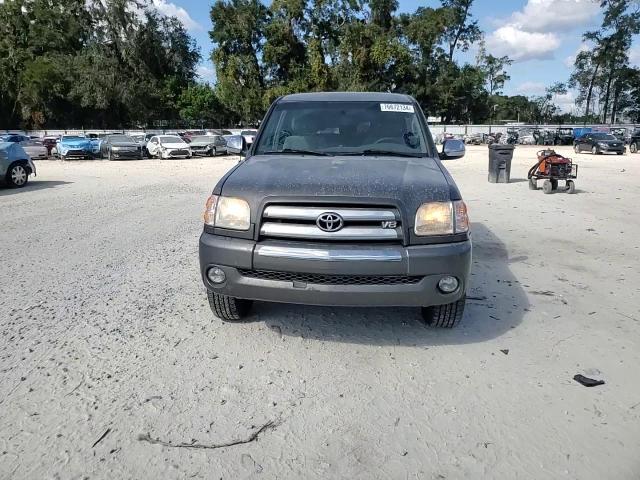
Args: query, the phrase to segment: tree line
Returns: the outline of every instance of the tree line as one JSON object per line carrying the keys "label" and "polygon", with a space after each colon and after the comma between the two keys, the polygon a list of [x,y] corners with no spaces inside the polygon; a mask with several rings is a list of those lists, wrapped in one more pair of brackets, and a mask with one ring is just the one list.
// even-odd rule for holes
{"label": "tree line", "polygon": [[[202,54],[179,20],[161,15],[149,0],[6,0],[0,4],[0,128],[47,128],[212,127],[257,124],[274,98],[287,93],[330,90],[383,91],[408,93],[416,98],[427,114],[448,123],[478,123],[518,120],[527,123],[593,121],[611,121],[624,115],[640,121],[640,86],[638,69],[627,66],[629,49],[640,28],[637,0],[603,0],[603,21],[600,29],[583,35],[590,48],[576,55],[575,70],[567,82],[553,82],[542,95],[534,97],[502,95],[512,60],[487,51],[480,28],[470,12],[474,0],[441,0],[438,7],[419,7],[414,13],[399,13],[397,0],[274,0],[267,6],[259,0],[218,0],[211,6],[213,57],[217,81],[212,85],[200,82],[195,72]],[[577,90],[581,116],[561,112],[553,100],[569,88]]]}

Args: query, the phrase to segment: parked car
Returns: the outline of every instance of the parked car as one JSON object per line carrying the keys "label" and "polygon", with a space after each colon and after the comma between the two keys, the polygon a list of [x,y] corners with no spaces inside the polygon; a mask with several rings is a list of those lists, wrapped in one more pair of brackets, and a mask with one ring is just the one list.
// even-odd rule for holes
{"label": "parked car", "polygon": [[255,130],[241,130],[240,134],[244,139],[248,148],[250,148],[254,141],[256,134],[257,136],[257,131]]}
{"label": "parked car", "polygon": [[623,155],[626,149],[624,143],[611,134],[602,132],[590,132],[575,140],[574,145],[574,150],[577,154],[583,151],[590,151],[593,155],[611,152],[619,155]]}
{"label": "parked car", "polygon": [[467,135],[464,137],[464,141],[466,144],[475,145],[481,145],[483,142],[483,134],[481,133],[475,133]]}
{"label": "parked car", "polygon": [[152,137],[147,144],[147,149],[150,155],[161,159],[178,158],[192,158],[192,151],[188,144],[180,137],[176,135],[158,135]]}
{"label": "parked car", "polygon": [[636,153],[640,151],[640,130],[635,130],[631,135],[629,142],[629,149],[631,153]]}
{"label": "parked car", "polygon": [[44,145],[42,141],[31,139],[22,141],[20,144],[32,160],[45,160],[49,158],[48,148]]}
{"label": "parked car", "polygon": [[214,156],[222,153],[226,153],[226,140],[220,135],[204,135],[200,136],[195,136],[191,138],[191,142],[189,145],[192,151],[193,155]]}
{"label": "parked car", "polygon": [[48,154],[48,156],[53,156],[54,154],[53,150],[54,150],[59,139],[59,137],[55,136],[45,136],[42,141],[43,145],[47,148]]}
{"label": "parked car", "polygon": [[61,160],[66,160],[70,158],[76,158],[89,159],[94,157],[94,145],[91,139],[78,135],[63,135],[56,144],[57,154]]}
{"label": "parked car", "polygon": [[565,128],[561,127],[556,130],[555,134],[554,145],[573,145],[574,141],[574,137],[573,128]]}
{"label": "parked car", "polygon": [[613,129],[612,127],[610,133],[619,140],[623,142],[623,143],[626,142],[627,138],[627,128],[621,127],[614,127]]}
{"label": "parked car", "polygon": [[19,143],[25,141],[31,140],[31,139],[28,135],[20,134],[13,133],[11,134],[7,134],[0,136],[0,140],[2,141],[14,143]]}
{"label": "parked car", "polygon": [[3,179],[9,187],[18,188],[24,187],[28,183],[29,175],[36,175],[36,167],[26,152],[18,142],[10,142],[0,141],[0,179]]}
{"label": "parked car", "polygon": [[110,135],[104,138],[101,144],[100,156],[109,160],[130,159],[144,159],[144,153],[142,147],[139,142],[131,136],[119,134],[117,135]]}
{"label": "parked car", "polygon": [[333,93],[290,94],[274,101],[246,158],[219,181],[205,205],[204,228],[199,244],[200,269],[212,312],[223,321],[238,321],[248,314],[253,300],[335,306],[420,306],[427,324],[452,328],[462,317],[470,277],[471,243],[466,207],[454,181],[441,160],[463,157],[466,148],[461,140],[447,140],[439,153],[429,133],[427,122],[417,102],[411,96],[388,93]]}
{"label": "parked car", "polygon": [[143,151],[143,155],[147,158],[151,156],[147,149],[147,144],[149,141],[156,134],[149,133],[144,134],[132,134],[131,136],[141,147]]}

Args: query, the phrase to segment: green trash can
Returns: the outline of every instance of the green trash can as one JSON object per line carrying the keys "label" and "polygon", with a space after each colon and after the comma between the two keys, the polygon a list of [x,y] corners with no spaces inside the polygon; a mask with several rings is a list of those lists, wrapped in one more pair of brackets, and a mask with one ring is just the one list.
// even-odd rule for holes
{"label": "green trash can", "polygon": [[515,146],[510,144],[499,144],[496,143],[489,145],[489,154],[488,181],[491,183],[509,183],[512,159]]}

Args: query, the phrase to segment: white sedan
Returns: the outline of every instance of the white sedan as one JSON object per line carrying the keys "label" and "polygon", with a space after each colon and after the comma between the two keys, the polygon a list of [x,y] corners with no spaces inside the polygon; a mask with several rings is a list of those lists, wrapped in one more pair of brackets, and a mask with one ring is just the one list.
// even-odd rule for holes
{"label": "white sedan", "polygon": [[33,139],[28,140],[20,141],[20,144],[26,152],[32,159],[37,160],[44,160],[48,159],[48,150],[46,146],[40,141]]}
{"label": "white sedan", "polygon": [[161,159],[180,158],[192,158],[192,151],[188,144],[180,137],[176,135],[158,135],[152,137],[147,144],[147,150],[152,157],[157,157]]}

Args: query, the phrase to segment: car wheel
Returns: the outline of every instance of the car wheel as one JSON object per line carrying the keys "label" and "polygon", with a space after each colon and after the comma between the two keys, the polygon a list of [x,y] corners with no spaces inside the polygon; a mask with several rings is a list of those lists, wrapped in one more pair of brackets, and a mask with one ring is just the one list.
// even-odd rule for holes
{"label": "car wheel", "polygon": [[634,142],[629,145],[630,152],[632,153],[636,153],[638,150],[637,144]]}
{"label": "car wheel", "polygon": [[240,321],[247,316],[251,308],[253,302],[250,300],[240,299],[224,295],[209,291],[207,291],[208,300],[212,311],[217,317],[226,322],[236,322]]}
{"label": "car wheel", "polygon": [[567,188],[567,193],[572,194],[576,193],[575,192],[575,182],[571,181],[573,180],[569,180],[566,182]]}
{"label": "car wheel", "polygon": [[216,156],[218,155],[217,147],[213,147],[211,151],[211,155],[215,157]]}
{"label": "car wheel", "polygon": [[548,194],[552,193],[553,189],[553,186],[550,180],[545,180],[543,183],[543,188],[542,186],[543,192],[546,194]]}
{"label": "car wheel", "polygon": [[109,149],[107,155],[107,159],[110,161],[114,160],[113,159],[113,157],[111,149]]}
{"label": "car wheel", "polygon": [[452,328],[457,325],[463,316],[466,299],[464,295],[461,299],[455,302],[443,305],[439,305],[422,308],[422,317],[429,326],[448,328]]}
{"label": "car wheel", "polygon": [[60,155],[61,162],[62,161],[66,161],[67,159],[68,158],[64,155]]}
{"label": "car wheel", "polygon": [[27,184],[28,180],[28,173],[25,167],[19,164],[16,164],[11,166],[7,172],[6,176],[6,180],[10,187],[15,188],[19,188],[23,187]]}
{"label": "car wheel", "polygon": [[574,145],[574,152],[576,153],[580,153],[580,149],[578,145],[576,145],[578,144]]}
{"label": "car wheel", "polygon": [[591,152],[594,156],[595,155],[599,153],[597,147],[595,146],[593,146],[591,150]]}
{"label": "car wheel", "polygon": [[529,178],[529,189],[532,190],[536,190],[538,189],[537,185],[537,181],[535,179],[531,178],[530,180]]}

